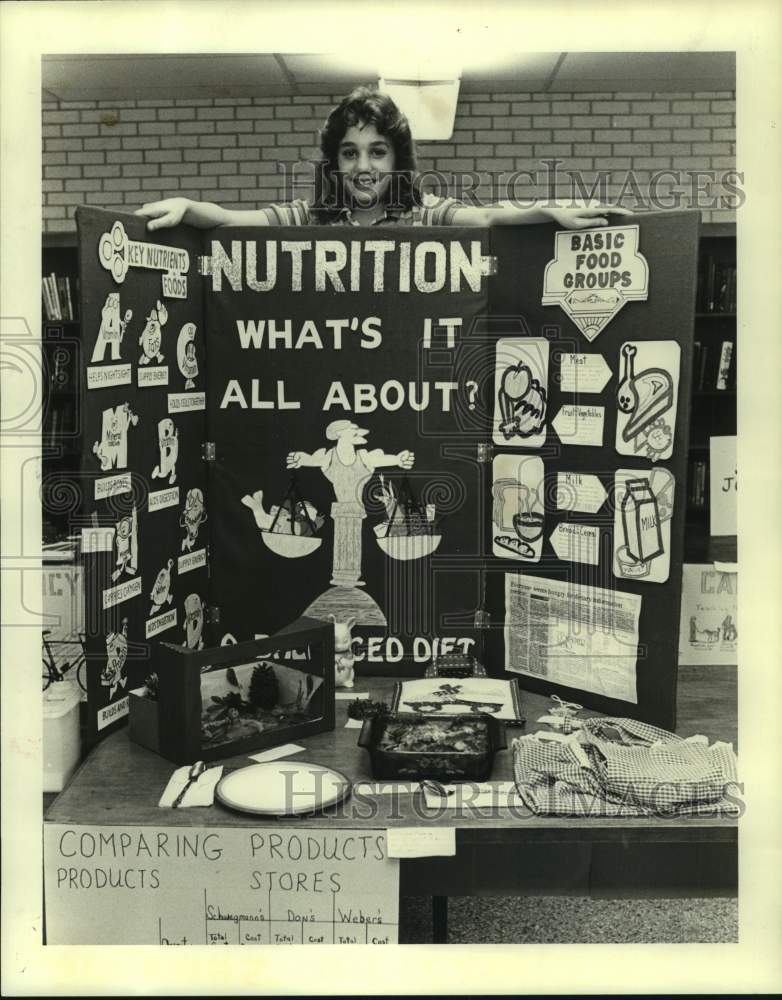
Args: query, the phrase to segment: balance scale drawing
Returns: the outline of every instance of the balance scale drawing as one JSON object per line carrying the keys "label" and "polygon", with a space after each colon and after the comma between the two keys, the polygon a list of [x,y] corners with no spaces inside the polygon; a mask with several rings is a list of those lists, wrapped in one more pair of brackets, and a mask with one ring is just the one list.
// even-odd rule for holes
{"label": "balance scale drawing", "polygon": [[362,527],[367,515],[362,496],[364,488],[376,470],[383,468],[412,469],[414,462],[413,451],[404,450],[396,454],[389,454],[380,449],[366,449],[368,430],[345,418],[328,424],[325,434],[332,447],[316,449],[312,454],[300,451],[288,453],[286,463],[287,469],[318,468],[333,486],[335,497],[330,513],[334,526],[332,572],[329,588],[321,594],[304,610],[303,614],[325,619],[332,613],[338,621],[354,615],[358,624],[370,626],[387,626],[386,616],[376,601],[366,591],[362,575]]}

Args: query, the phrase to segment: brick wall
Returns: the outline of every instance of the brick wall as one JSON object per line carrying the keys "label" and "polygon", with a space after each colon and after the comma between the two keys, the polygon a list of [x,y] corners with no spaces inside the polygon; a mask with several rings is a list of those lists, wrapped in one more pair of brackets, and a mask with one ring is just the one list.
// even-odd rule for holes
{"label": "brick wall", "polygon": [[[83,203],[132,211],[143,202],[176,195],[217,202],[232,208],[252,208],[293,196],[308,196],[312,172],[305,167],[291,168],[317,157],[317,130],[334,103],[324,96],[284,98],[51,102],[43,104],[43,215],[45,231],[72,231],[74,207]],[[656,173],[658,195],[679,193],[682,205],[691,205],[693,181],[659,176],[660,171],[722,171],[735,169],[735,104],[733,92],[645,94],[641,93],[533,94],[520,92],[485,95],[464,94],[458,108],[453,136],[449,142],[419,144],[420,166],[431,189],[485,201],[508,196],[545,196],[552,188],[565,197],[573,186],[567,171],[577,171],[588,190],[601,175],[607,186],[599,193],[635,208],[638,192],[645,196]],[[705,221],[733,221],[735,212],[719,207],[704,211]],[[562,161],[555,174],[540,161],[554,158]],[[719,195],[720,183],[711,186]]]}

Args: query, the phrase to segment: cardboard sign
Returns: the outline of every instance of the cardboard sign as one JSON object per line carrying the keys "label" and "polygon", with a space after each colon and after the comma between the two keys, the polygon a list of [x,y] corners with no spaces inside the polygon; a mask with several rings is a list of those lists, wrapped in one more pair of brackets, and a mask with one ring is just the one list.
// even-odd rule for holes
{"label": "cardboard sign", "polygon": [[679,664],[736,664],[738,653],[737,607],[737,592],[738,574],[734,572],[723,572],[711,564],[684,564],[683,569],[683,582],[680,633]]}
{"label": "cardboard sign", "polygon": [[737,534],[737,481],[736,436],[730,437],[711,437],[710,442],[710,532],[712,536],[729,536]]}
{"label": "cardboard sign", "polygon": [[607,499],[607,493],[598,477],[591,474],[583,474],[572,472],[558,472],[556,486],[556,506],[558,510],[595,514],[600,509]]}
{"label": "cardboard sign", "polygon": [[589,565],[598,565],[599,559],[599,547],[600,531],[597,526],[565,522],[561,522],[556,527],[550,538],[551,545],[558,558],[564,561],[581,563]]}
{"label": "cardboard sign", "polygon": [[568,404],[561,407],[553,421],[552,425],[562,444],[580,446],[601,447],[603,443],[603,429],[605,408],[601,406],[583,406]]}
{"label": "cardboard sign", "polygon": [[600,393],[605,387],[611,376],[611,371],[602,354],[565,353],[560,356],[560,371],[559,378],[561,391],[572,393]]}
{"label": "cardboard sign", "polygon": [[114,281],[120,284],[124,282],[130,267],[135,267],[163,271],[162,288],[164,297],[187,298],[187,280],[185,276],[190,266],[189,254],[186,250],[142,241],[129,239],[122,221],[116,220],[110,230],[101,235],[98,245],[98,255],[101,266],[109,271]]}
{"label": "cardboard sign", "polygon": [[205,945],[334,944],[394,944],[398,938],[399,863],[389,857],[387,835],[381,830],[357,831],[275,827],[255,830],[205,827],[96,827],[47,824],[44,831],[44,861],[47,943],[57,945]]}
{"label": "cardboard sign", "polygon": [[559,305],[575,323],[589,342],[593,341],[623,306],[630,301],[644,300],[648,297],[649,271],[647,261],[639,251],[639,230],[637,226],[603,227],[599,229],[556,233],[554,257],[545,268],[542,305]]}

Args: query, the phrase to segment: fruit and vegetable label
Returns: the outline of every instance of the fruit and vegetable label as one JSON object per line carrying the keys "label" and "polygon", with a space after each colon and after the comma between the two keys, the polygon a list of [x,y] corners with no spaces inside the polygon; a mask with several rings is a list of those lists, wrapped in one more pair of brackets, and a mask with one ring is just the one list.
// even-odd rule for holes
{"label": "fruit and vegetable label", "polygon": [[278,826],[237,829],[206,827],[78,826],[47,824],[44,831],[44,861],[47,943],[57,945],[175,945],[396,944],[398,937],[399,861],[389,857],[385,830],[332,830]]}

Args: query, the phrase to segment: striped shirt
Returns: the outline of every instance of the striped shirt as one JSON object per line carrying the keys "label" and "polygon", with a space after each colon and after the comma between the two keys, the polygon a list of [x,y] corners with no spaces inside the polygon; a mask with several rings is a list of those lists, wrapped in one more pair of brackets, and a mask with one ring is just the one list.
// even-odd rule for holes
{"label": "striped shirt", "polygon": [[[412,226],[453,226],[453,217],[462,204],[452,198],[439,198],[431,194],[423,195],[423,204],[409,209],[387,208],[384,215],[371,224],[377,226],[399,225]],[[270,225],[287,226],[303,226],[320,224],[317,217],[313,216],[309,203],[301,198],[288,203],[274,204],[264,207]],[[336,217],[329,220],[326,224],[334,226],[357,226],[362,224],[354,219],[350,208],[343,208]]]}

